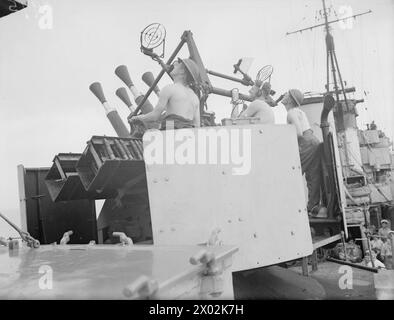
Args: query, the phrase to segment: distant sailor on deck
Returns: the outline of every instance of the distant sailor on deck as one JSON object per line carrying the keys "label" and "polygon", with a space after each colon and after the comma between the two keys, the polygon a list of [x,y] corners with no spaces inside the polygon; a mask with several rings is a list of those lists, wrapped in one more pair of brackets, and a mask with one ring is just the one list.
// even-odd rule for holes
{"label": "distant sailor on deck", "polygon": [[306,115],[299,107],[303,101],[304,97],[303,93],[296,89],[290,89],[284,96],[281,102],[285,107],[287,111],[287,123],[295,125],[297,134],[302,171],[305,175],[308,191],[308,199],[307,210],[312,216],[316,216],[320,212],[324,212],[320,206],[321,176],[320,142],[315,135],[314,135]]}
{"label": "distant sailor on deck", "polygon": [[378,233],[379,236],[383,238],[388,238],[391,231],[391,229],[389,221],[387,219],[383,219],[382,221],[381,219],[381,228],[379,228]]}
{"label": "distant sailor on deck", "polygon": [[200,80],[200,75],[199,68],[193,60],[189,59],[178,59],[173,65],[173,69],[171,73],[174,83],[166,86],[161,90],[158,103],[154,110],[149,113],[131,118],[131,122],[139,120],[144,122],[161,121],[161,129],[173,129],[200,127],[200,101],[199,101],[197,85]]}
{"label": "distant sailor on deck", "polygon": [[251,117],[258,118],[261,120],[259,122],[263,124],[274,124],[275,120],[274,113],[271,107],[267,104],[265,95],[265,91],[262,83],[257,80],[249,91],[250,96],[254,100],[249,105],[246,110],[241,113],[239,118]]}

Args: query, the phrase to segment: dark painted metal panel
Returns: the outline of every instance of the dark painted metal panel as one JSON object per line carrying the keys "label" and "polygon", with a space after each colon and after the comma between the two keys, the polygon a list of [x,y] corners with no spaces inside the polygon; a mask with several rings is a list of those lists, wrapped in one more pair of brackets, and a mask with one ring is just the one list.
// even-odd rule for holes
{"label": "dark painted metal panel", "polygon": [[97,234],[95,204],[93,200],[86,200],[64,201],[54,203],[50,196],[44,180],[49,170],[48,168],[31,169],[27,168],[25,175],[26,209],[27,228],[29,233],[43,244],[55,242],[59,242],[65,232],[72,229],[74,233],[71,237],[70,243],[81,244],[87,243],[91,240],[97,241]]}

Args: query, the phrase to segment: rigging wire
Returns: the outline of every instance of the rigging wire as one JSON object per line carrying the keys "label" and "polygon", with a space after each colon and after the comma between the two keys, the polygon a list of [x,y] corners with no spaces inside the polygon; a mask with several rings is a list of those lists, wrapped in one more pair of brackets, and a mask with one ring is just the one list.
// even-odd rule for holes
{"label": "rigging wire", "polygon": [[[314,28],[313,33],[313,45],[312,49],[313,55],[312,60],[313,58],[312,69],[312,84],[314,84],[316,79],[315,78],[315,74],[317,73],[316,66],[316,52],[317,34],[318,30]],[[316,10],[315,15],[314,23],[317,24],[318,21],[317,12]],[[316,90],[316,88],[313,88],[313,90]]]}
{"label": "rigging wire", "polygon": [[[364,64],[364,58],[365,50],[364,41],[362,41],[362,32],[363,26],[362,22],[360,23],[359,24],[358,31],[359,39],[358,43],[360,43],[361,47],[361,53],[360,58],[362,67]],[[364,83],[364,68],[360,68],[360,75],[361,89],[364,94],[365,98],[366,97]]]}
{"label": "rigging wire", "polygon": [[[293,54],[291,55],[292,59],[292,65],[295,69],[294,72],[290,73],[292,74],[292,77],[294,77],[294,74],[298,74],[297,65],[298,65],[299,55]],[[294,12],[293,0],[290,1],[289,12],[289,16],[295,17],[292,14],[292,12]],[[292,43],[292,46],[293,48],[298,39],[295,39],[298,37],[294,37],[290,39]],[[296,79],[295,78],[291,78],[292,82],[295,82]]]}
{"label": "rigging wire", "polygon": [[[295,69],[294,75],[299,74],[301,69],[303,75],[307,75],[304,61],[302,57],[306,55],[305,52],[305,46],[303,45],[304,41],[303,36],[304,36],[301,32],[298,36],[293,38],[292,43],[294,44],[291,46],[297,50],[292,50],[299,53],[291,56],[295,56],[293,58],[293,65]],[[311,79],[304,77],[301,79],[299,77],[291,80],[295,83],[297,82],[301,84],[297,85],[300,87],[307,87],[307,81]],[[306,15],[301,15],[303,16],[294,23],[294,24],[298,26],[302,24],[306,20]],[[289,15],[293,17],[294,7],[294,0],[290,0],[290,10]],[[299,1],[297,0],[296,8],[299,8]]]}
{"label": "rigging wire", "polygon": [[[364,95],[364,99],[366,100],[366,106],[364,106],[365,117],[367,121],[367,123],[371,123],[372,119],[371,115],[368,108],[369,104],[369,95],[367,94],[368,90],[367,91],[365,87],[366,85],[365,80],[364,76],[365,78],[364,68],[360,68],[361,76],[360,75],[361,85],[361,89]],[[359,34],[359,42],[361,45],[361,51],[362,49],[361,58],[361,66],[364,66],[365,54],[366,50],[363,39],[363,34],[362,30],[364,29],[364,25],[362,19],[360,19],[359,22],[359,26],[358,30]]]}
{"label": "rigging wire", "polygon": [[[382,102],[379,106],[383,111],[383,114],[390,114],[390,113],[387,107],[386,101],[386,96],[385,92],[384,87],[383,85],[379,85],[380,91],[383,97]],[[374,38],[378,61],[377,66],[377,74],[382,74],[381,61],[379,46],[379,44],[376,36],[372,38]],[[376,109],[376,113],[379,119],[384,119],[384,117],[382,117],[382,113],[377,107]],[[383,123],[381,123],[382,129],[386,129]]]}
{"label": "rigging wire", "polygon": [[[310,53],[312,56],[308,58],[307,58],[309,62],[313,58],[313,41],[312,44],[312,51],[311,53],[305,45],[302,45],[302,41],[301,39],[298,43],[299,52],[303,52],[303,54],[299,56],[300,66],[302,69],[300,70],[303,70],[303,74],[306,75],[311,74],[311,72],[307,72],[307,67],[309,67],[309,63],[308,64],[306,63],[304,58],[302,57],[307,57]],[[310,86],[311,85],[307,82],[311,81],[312,84],[313,82],[311,78],[313,78],[313,71],[311,77],[303,77],[302,87],[306,88]],[[314,36],[309,34],[311,33],[307,33],[307,37],[312,37]],[[305,15],[302,20],[304,21],[307,17]],[[298,38],[302,38],[301,37],[302,33],[300,33]]]}

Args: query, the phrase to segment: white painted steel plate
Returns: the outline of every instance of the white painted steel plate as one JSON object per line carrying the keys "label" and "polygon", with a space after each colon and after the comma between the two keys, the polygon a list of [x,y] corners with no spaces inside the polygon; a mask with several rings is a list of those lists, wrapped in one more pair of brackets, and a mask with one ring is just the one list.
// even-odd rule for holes
{"label": "white painted steel plate", "polygon": [[[154,243],[159,245],[180,244],[194,245],[207,242],[214,230],[220,228],[219,243],[236,245],[240,250],[234,261],[235,271],[276,264],[309,255],[313,249],[306,207],[296,133],[294,126],[284,125],[259,125],[214,127],[194,129],[169,130],[162,132],[164,145],[171,135],[177,134],[180,141],[175,142],[175,152],[179,151],[178,146],[185,143],[180,136],[185,134],[198,136],[200,130],[227,131],[229,135],[231,130],[250,130],[251,161],[250,172],[244,175],[233,175],[233,169],[238,165],[227,164],[201,164],[196,157],[197,164],[154,164],[147,162],[147,151],[153,153],[151,144],[154,139],[152,133],[144,135],[144,145],[147,177]],[[237,144],[230,140],[233,148]],[[205,149],[209,150],[210,142]],[[243,141],[241,133],[239,141]]]}

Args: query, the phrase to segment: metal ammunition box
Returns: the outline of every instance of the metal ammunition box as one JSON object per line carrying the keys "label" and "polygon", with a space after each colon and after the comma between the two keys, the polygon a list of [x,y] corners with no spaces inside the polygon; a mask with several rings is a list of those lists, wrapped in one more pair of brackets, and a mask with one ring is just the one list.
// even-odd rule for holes
{"label": "metal ammunition box", "polygon": [[134,189],[146,189],[145,165],[143,159],[143,150],[141,139],[94,136],[87,142],[87,146],[77,164],[76,168],[85,189],[89,192],[96,192],[100,194],[100,198],[109,198],[114,197],[118,189],[123,188],[127,182],[127,188],[137,184],[140,188]]}

